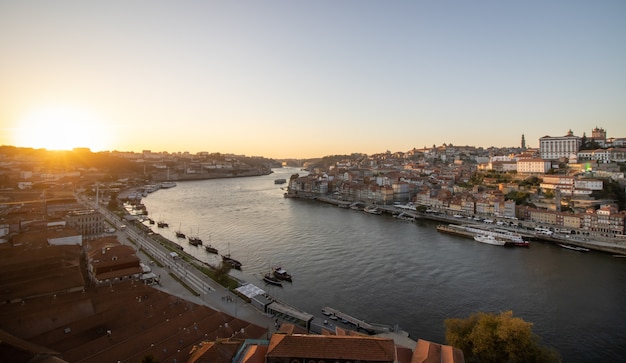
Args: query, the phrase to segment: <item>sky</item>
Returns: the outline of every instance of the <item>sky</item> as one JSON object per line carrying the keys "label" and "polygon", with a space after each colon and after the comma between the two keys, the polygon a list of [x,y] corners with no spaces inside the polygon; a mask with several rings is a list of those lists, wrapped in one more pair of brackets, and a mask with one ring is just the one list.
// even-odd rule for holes
{"label": "sky", "polygon": [[605,128],[608,137],[626,137],[626,1],[531,0],[527,1],[286,1],[280,0],[258,1],[69,1],[0,0],[0,145],[54,149],[89,147],[92,151],[115,150],[121,151],[216,152],[280,158],[311,158],[337,154],[393,152],[445,144],[491,147],[520,146],[522,133],[528,147],[537,147],[540,136],[563,136],[571,129],[576,136],[589,135],[594,127]]}

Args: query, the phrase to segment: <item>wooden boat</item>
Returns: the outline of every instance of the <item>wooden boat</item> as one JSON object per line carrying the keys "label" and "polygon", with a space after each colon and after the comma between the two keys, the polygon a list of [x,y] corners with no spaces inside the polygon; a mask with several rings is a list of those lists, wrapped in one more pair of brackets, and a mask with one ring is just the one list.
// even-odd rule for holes
{"label": "wooden boat", "polygon": [[222,255],[222,258],[223,262],[227,263],[237,270],[241,270],[242,264],[242,263],[238,261],[231,257],[230,258],[230,254],[225,254],[227,255]]}
{"label": "wooden boat", "polygon": [[241,270],[242,264],[242,263],[235,259],[231,257],[230,252],[230,243],[229,245],[229,249],[228,247],[229,253],[221,256],[222,257],[222,261],[229,264],[233,268],[238,269],[236,270]]}
{"label": "wooden boat", "polygon": [[181,233],[180,227],[180,223],[179,225],[179,229],[176,231],[175,232],[177,238],[186,238],[186,236],[182,231]]}
{"label": "wooden boat", "polygon": [[218,250],[210,245],[205,245],[207,246],[204,246],[206,251],[210,253],[217,254],[218,254]]}

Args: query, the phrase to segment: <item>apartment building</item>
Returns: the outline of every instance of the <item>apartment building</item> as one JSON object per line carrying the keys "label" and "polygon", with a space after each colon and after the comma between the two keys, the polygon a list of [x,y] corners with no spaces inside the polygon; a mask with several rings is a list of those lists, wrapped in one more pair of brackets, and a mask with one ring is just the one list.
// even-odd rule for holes
{"label": "apartment building", "polygon": [[622,236],[626,234],[625,227],[626,211],[619,212],[615,205],[604,205],[596,210],[589,208],[583,217],[582,224],[582,228],[592,234],[607,236]]}

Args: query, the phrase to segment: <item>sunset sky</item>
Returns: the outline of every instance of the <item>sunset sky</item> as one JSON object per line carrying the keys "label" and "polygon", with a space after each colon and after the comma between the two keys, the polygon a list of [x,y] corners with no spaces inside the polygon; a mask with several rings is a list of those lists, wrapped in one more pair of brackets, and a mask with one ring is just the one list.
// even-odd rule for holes
{"label": "sunset sky", "polygon": [[538,147],[538,137],[564,135],[570,128],[578,137],[597,126],[605,129],[609,137],[626,137],[626,1],[550,1],[208,1],[40,1],[0,0],[0,145],[55,148],[89,147],[94,151],[205,151],[281,158],[292,157],[307,158],[336,154],[404,151],[431,145],[519,146],[522,133],[529,147]]}

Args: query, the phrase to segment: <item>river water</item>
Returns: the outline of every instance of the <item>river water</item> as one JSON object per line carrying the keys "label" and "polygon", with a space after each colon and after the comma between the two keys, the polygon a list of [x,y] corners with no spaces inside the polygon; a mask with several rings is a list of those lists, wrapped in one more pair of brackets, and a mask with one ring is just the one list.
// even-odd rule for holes
{"label": "river water", "polygon": [[[270,176],[178,182],[176,187],[157,191],[143,199],[151,218],[166,220],[170,226],[167,230],[154,227],[155,231],[182,245],[185,251],[210,264],[218,265],[220,258],[175,237],[174,230],[194,235],[243,263],[243,271],[233,271],[233,275],[261,287],[272,295],[303,311],[319,316],[322,307],[329,306],[368,322],[398,325],[415,340],[419,338],[440,343],[445,343],[444,319],[453,317],[464,318],[477,311],[494,312],[512,310],[514,315],[534,324],[533,331],[541,337],[542,343],[559,350],[565,362],[622,361],[626,355],[626,259],[596,252],[582,253],[542,243],[533,243],[530,248],[504,248],[478,243],[473,240],[436,232],[436,223],[426,220],[410,223],[386,216],[339,208],[324,203],[283,197],[285,185],[275,185],[273,179],[290,177],[297,169],[276,169]],[[280,265],[293,275],[293,282],[279,287],[266,285],[261,278],[273,265]]]}

